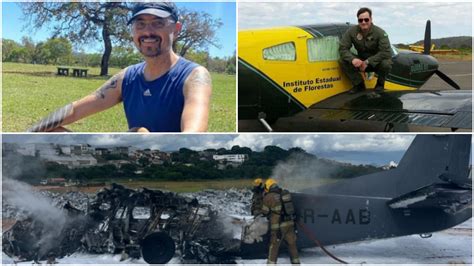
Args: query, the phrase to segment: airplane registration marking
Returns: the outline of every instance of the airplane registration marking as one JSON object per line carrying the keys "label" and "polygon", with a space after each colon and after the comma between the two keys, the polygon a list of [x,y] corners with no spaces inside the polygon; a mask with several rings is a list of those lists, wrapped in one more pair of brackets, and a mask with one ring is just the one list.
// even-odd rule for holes
{"label": "airplane registration marking", "polygon": [[[365,208],[354,211],[351,208],[346,211],[341,211],[338,209],[334,209],[331,216],[328,214],[317,214],[316,217],[319,218],[330,218],[330,223],[333,224],[344,224],[365,225],[370,224],[371,220],[371,212]],[[305,224],[310,223],[315,224],[315,213],[313,209],[309,209],[305,208],[300,216]]]}
{"label": "airplane registration marking", "polygon": [[427,64],[419,63],[413,64],[415,65],[410,66],[410,72],[413,73],[417,73],[430,72],[429,67]]}

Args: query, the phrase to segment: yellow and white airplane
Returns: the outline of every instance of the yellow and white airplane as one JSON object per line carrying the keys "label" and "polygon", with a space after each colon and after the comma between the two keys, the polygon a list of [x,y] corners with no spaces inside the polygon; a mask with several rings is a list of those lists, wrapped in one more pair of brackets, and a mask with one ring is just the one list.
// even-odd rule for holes
{"label": "yellow and white airplane", "polygon": [[[342,121],[361,120],[376,121],[386,123],[385,130],[392,131],[398,124],[448,128],[452,130],[472,128],[472,91],[460,91],[458,85],[438,69],[439,65],[436,59],[428,54],[431,46],[430,21],[426,24],[424,52],[400,51],[392,46],[392,69],[386,80],[384,93],[376,93],[370,89],[364,92],[353,94],[346,93],[351,89],[352,85],[339,67],[339,40],[351,25],[347,24],[328,24],[304,26],[294,26],[240,31],[238,39],[238,112],[239,120],[259,119],[271,131],[271,124],[282,117],[298,116],[298,121],[306,121],[311,128],[311,119],[315,118]],[[418,90],[434,73],[458,91],[451,90],[441,91]],[[365,73],[366,88],[374,88],[377,78],[373,73]]]}

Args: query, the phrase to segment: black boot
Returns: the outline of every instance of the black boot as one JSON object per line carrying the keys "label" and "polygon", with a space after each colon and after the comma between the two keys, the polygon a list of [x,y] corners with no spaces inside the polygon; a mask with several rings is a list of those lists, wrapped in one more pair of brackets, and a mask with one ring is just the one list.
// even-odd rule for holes
{"label": "black boot", "polygon": [[380,77],[379,77],[377,81],[376,85],[374,89],[377,92],[383,92],[384,90],[385,79]]}
{"label": "black boot", "polygon": [[365,84],[366,83],[362,82],[357,85],[353,86],[352,88],[349,92],[349,94],[354,94],[358,92],[364,91],[366,89]]}

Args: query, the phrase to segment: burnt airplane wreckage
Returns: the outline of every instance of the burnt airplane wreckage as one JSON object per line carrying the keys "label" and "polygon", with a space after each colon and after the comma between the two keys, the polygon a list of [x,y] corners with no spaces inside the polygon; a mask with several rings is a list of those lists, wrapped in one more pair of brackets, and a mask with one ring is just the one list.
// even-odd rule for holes
{"label": "burnt airplane wreckage", "polygon": [[54,262],[56,258],[61,258],[79,251],[98,254],[106,253],[117,254],[122,254],[122,259],[143,257],[146,262],[154,264],[167,263],[177,252],[185,263],[232,263],[239,246],[239,240],[233,239],[231,235],[225,234],[217,212],[212,210],[208,205],[199,204],[196,198],[188,198],[169,192],[164,192],[157,190],[142,189],[137,191],[113,183],[110,189],[105,188],[98,193],[85,212],[78,209],[67,203],[63,209],[66,216],[66,223],[62,229],[48,228],[57,225],[44,224],[33,217],[29,217],[14,224],[10,230],[4,232],[2,245],[4,253],[20,261],[43,261]]}
{"label": "burnt airplane wreckage", "polygon": [[[64,208],[69,222],[56,234],[48,233],[50,224],[42,224],[33,217],[18,222],[8,231],[3,233],[3,250],[9,256],[23,260],[53,260],[80,251],[95,253],[121,253],[123,257],[138,258],[142,255],[146,262],[155,264],[169,262],[177,253],[184,263],[233,263],[237,257],[245,259],[265,257],[269,245],[268,224],[266,217],[247,220],[229,217],[225,221],[218,212],[212,209],[212,204],[200,204],[196,198],[186,198],[173,193],[144,189],[137,191],[113,184],[110,189],[102,190],[84,212],[66,204]],[[396,168],[323,185],[316,188],[308,188],[292,195],[296,216],[296,223],[299,233],[296,245],[300,248],[319,246],[326,252],[323,245],[329,245],[418,234],[424,238],[432,233],[450,228],[462,223],[472,217],[472,174],[470,165],[471,135],[417,135]],[[224,227],[230,223],[241,229],[240,237],[227,231]]]}

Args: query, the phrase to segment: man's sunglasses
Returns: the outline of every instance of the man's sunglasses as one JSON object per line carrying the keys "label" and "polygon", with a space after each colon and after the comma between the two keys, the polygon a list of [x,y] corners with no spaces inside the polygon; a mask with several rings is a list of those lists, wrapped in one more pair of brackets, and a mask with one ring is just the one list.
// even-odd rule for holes
{"label": "man's sunglasses", "polygon": [[359,24],[360,23],[365,22],[367,23],[371,20],[368,18],[364,18],[362,19],[358,19]]}

